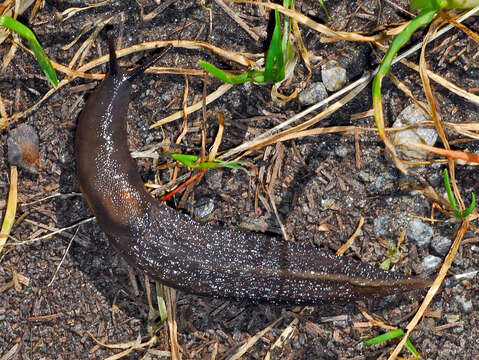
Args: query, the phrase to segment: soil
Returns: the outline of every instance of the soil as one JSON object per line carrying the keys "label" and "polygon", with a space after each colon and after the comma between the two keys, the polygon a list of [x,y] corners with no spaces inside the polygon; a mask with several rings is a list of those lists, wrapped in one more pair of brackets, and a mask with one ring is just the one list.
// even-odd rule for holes
{"label": "soil", "polygon": [[[201,182],[195,186],[180,211],[191,214],[206,201],[213,202],[215,210],[205,220],[227,226],[282,234],[266,191],[274,166],[280,166],[272,197],[287,234],[291,241],[308,242],[328,251],[336,251],[354,232],[362,215],[365,221],[360,235],[345,254],[378,267],[388,256],[388,245],[394,244],[414,217],[429,218],[433,202],[423,194],[411,191],[411,184],[427,184],[443,195],[442,164],[413,167],[409,177],[402,175],[385,156],[383,145],[374,132],[330,134],[303,138],[264,148],[244,158],[260,170],[251,176],[240,170],[221,169],[209,171]],[[0,256],[0,359],[103,359],[120,352],[95,343],[87,331],[104,343],[112,344],[149,339],[148,303],[143,275],[128,266],[109,244],[95,220],[39,241],[5,247]],[[210,299],[178,292],[177,306],[178,337],[184,359],[225,359],[235,354],[239,346],[280,317],[280,321],[248,350],[242,359],[262,359],[291,322],[296,322],[288,340],[271,352],[271,359],[361,359],[386,358],[396,344],[390,341],[366,348],[361,342],[386,331],[368,324],[359,306],[393,326],[405,328],[424,296],[425,290],[356,303],[315,306],[300,315],[296,307]],[[204,41],[239,52],[255,53],[265,50],[272,25],[268,10],[247,4],[226,3],[259,36],[257,41],[232,20],[215,1],[205,1],[211,11],[212,29],[210,34],[210,13],[197,1],[174,1],[149,22],[140,18],[159,6],[152,0],[110,1],[101,6],[79,12],[63,22],[60,14],[71,7],[86,7],[85,1],[73,0],[67,2],[50,0],[43,3],[30,25],[51,59],[66,66],[85,39],[92,34],[91,25],[101,18],[113,16],[110,24],[118,34],[118,48],[153,40],[184,39]],[[10,130],[22,123],[33,125],[39,132],[42,169],[37,175],[19,170],[19,208],[10,243],[24,241],[47,234],[53,229],[70,226],[92,215],[76,184],[73,140],[78,114],[96,81],[79,78],[54,93],[34,111],[0,131],[0,211],[4,212],[9,183],[6,140]],[[479,359],[478,276],[460,281],[449,280],[432,302],[427,313],[410,338],[424,359]],[[186,78],[182,75],[146,75],[136,83],[129,110],[129,139],[132,150],[141,151],[158,146],[158,159],[138,158],[139,169],[145,182],[168,183],[173,163],[161,150],[165,143],[174,143],[184,127],[181,119],[154,130],[147,129],[154,121],[181,109]],[[220,150],[226,150],[262,132],[303,109],[297,98],[285,104],[272,103],[269,85],[237,85],[206,108],[207,150],[211,145],[217,131],[217,112],[225,114],[226,126]],[[407,1],[325,1],[332,18],[328,19],[316,0],[295,1],[296,10],[336,30],[375,33],[380,25],[410,20]],[[463,88],[477,93],[479,86],[478,44],[458,30],[452,30],[428,45],[427,57],[430,69]],[[35,60],[21,48],[0,76],[0,94],[8,114],[27,110],[50,89]],[[321,65],[334,58],[347,68],[349,82],[378,66],[371,45],[344,41],[324,44],[315,31],[300,25],[305,47],[312,53],[312,82],[321,80]],[[479,107],[433,83],[442,117],[451,123],[477,122]],[[352,116],[372,109],[369,85],[359,96],[322,122],[320,126],[347,125],[374,127],[374,119],[368,115],[353,121]],[[237,65],[203,50],[173,49],[161,62],[168,67],[198,68],[198,60],[205,59],[223,68],[242,69]],[[423,260],[434,251],[406,238],[401,248],[401,258],[394,271],[424,276]],[[479,271],[479,251],[476,234],[469,230],[450,271],[451,275]],[[390,80],[384,79],[383,94],[388,125],[410,101]],[[188,116],[189,129],[179,151],[199,155],[201,144],[201,111]],[[167,357],[170,349],[167,326],[157,331],[158,341],[148,354],[145,348],[131,352],[126,359]],[[458,165],[455,172],[459,187],[467,200],[471,191],[478,193],[479,179],[475,166]],[[419,75],[401,64],[391,68],[419,100],[425,101]],[[438,222],[429,223],[435,235],[453,238],[459,225],[450,216],[435,212]],[[188,105],[202,98],[205,77],[189,76]],[[86,58],[85,63],[107,53],[105,30],[100,32]],[[308,75],[303,62],[297,66],[293,79],[280,88],[288,94]],[[148,57],[146,52],[120,59],[125,66],[132,66]],[[456,142],[455,148],[477,153],[478,142]],[[75,39],[86,25],[91,26],[75,45],[66,50],[61,48]],[[211,93],[221,84],[217,79],[206,80],[206,92]],[[17,275],[23,276],[23,285],[4,287]],[[477,18],[468,19],[464,24],[476,32],[479,28]],[[9,40],[0,45],[0,52],[4,57],[12,45]],[[414,37],[414,43],[425,34],[421,29]],[[169,204],[176,207],[181,196],[176,196]],[[106,65],[95,68],[93,72],[106,72]],[[458,135],[448,130],[447,136],[453,140]],[[75,239],[62,261],[73,234]],[[378,229],[376,219],[384,221],[382,229]],[[31,9],[21,19],[27,23]],[[417,53],[409,59],[419,62]],[[331,231],[321,231],[325,223]]]}

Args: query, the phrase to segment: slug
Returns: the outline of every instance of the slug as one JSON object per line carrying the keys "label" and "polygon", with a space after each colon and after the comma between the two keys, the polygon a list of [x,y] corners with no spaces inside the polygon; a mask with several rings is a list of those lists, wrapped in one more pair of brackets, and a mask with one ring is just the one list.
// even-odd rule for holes
{"label": "slug", "polygon": [[113,246],[129,264],[139,269],[151,278],[171,287],[199,295],[260,302],[303,304],[343,303],[367,297],[380,296],[426,287],[431,283],[427,280],[385,271],[360,262],[348,257],[341,257],[304,244],[285,241],[263,234],[221,227],[199,222],[169,207],[153,198],[145,189],[135,163],[130,155],[127,142],[126,119],[132,81],[161,56],[128,72],[117,65],[113,38],[109,36],[110,69],[108,75],[89,97],[79,117],[75,143],[76,168],[79,186],[99,224]]}

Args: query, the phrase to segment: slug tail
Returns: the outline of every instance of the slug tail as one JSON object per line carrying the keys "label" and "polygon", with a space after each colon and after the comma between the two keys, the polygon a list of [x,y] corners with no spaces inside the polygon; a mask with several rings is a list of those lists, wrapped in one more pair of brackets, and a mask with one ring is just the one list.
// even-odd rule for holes
{"label": "slug tail", "polygon": [[118,74],[120,69],[119,68],[117,60],[115,46],[115,42],[114,37],[112,32],[108,32],[107,37],[107,41],[109,49],[109,71],[110,75],[116,75]]}
{"label": "slug tail", "polygon": [[162,50],[159,54],[153,56],[149,59],[143,64],[139,66],[128,72],[130,80],[131,79],[133,79],[138,76],[144,73],[148,68],[154,64],[166,54],[173,46],[170,44],[165,47]]}
{"label": "slug tail", "polygon": [[166,54],[173,46],[170,44],[162,49],[162,51],[158,54],[153,56],[149,59],[143,64],[137,67],[130,71],[126,72],[121,70],[118,64],[116,53],[115,40],[112,32],[108,32],[107,36],[107,40],[109,49],[109,74],[115,76],[121,73],[126,74],[127,80],[133,80],[138,76],[144,73],[146,69],[147,69],[154,64]]}

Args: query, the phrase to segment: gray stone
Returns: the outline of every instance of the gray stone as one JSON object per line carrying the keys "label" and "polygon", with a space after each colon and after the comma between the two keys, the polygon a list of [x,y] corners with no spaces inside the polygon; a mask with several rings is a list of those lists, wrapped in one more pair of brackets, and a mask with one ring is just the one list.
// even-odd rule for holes
{"label": "gray stone", "polygon": [[462,295],[458,295],[454,297],[456,301],[464,312],[469,313],[472,311],[473,307],[472,300],[469,298],[467,298]]}
{"label": "gray stone", "polygon": [[340,146],[342,145],[335,147],[334,151],[336,155],[342,158],[344,158],[348,156],[349,152],[349,148],[345,146]]}
{"label": "gray stone", "polygon": [[327,98],[328,94],[325,85],[321,82],[311,82],[299,95],[299,102],[303,105],[310,105],[315,104]]}
{"label": "gray stone", "polygon": [[327,90],[332,92],[340,90],[346,84],[347,78],[346,69],[339,64],[336,60],[330,60],[322,65],[321,72],[322,80]]}
{"label": "gray stone", "polygon": [[[402,130],[391,134],[391,140],[396,149],[397,155],[404,159],[413,160],[425,160],[431,155],[428,151],[420,149],[408,143],[411,142],[429,145],[434,145],[437,139],[438,135],[434,127],[418,127],[413,129]],[[414,103],[405,108],[398,116],[392,127],[397,128],[417,124],[431,120],[425,112]],[[423,104],[424,108],[428,108],[427,104]]]}
{"label": "gray stone", "polygon": [[443,236],[434,236],[431,242],[431,249],[437,254],[443,256],[447,254],[451,245],[452,241],[450,238]]}
{"label": "gray stone", "polygon": [[39,157],[39,137],[36,131],[31,125],[22,124],[11,131],[7,140],[8,150],[8,162],[32,173],[38,173]]}
{"label": "gray stone", "polygon": [[388,216],[380,216],[376,218],[375,218],[373,222],[376,235],[379,236],[385,236],[389,234],[390,233],[389,224],[390,224],[390,220]]}
{"label": "gray stone", "polygon": [[214,200],[208,197],[201,197],[197,202],[193,210],[195,216],[199,218],[205,218],[209,215],[211,214],[214,209]]}
{"label": "gray stone", "polygon": [[413,218],[410,222],[407,231],[407,238],[412,241],[418,246],[422,248],[426,247],[430,242],[433,235],[433,231],[432,227],[427,224],[416,218]]}
{"label": "gray stone", "polygon": [[440,258],[433,255],[429,255],[424,258],[422,262],[422,266],[424,269],[426,273],[432,272],[437,269],[438,269],[441,264],[443,260]]}

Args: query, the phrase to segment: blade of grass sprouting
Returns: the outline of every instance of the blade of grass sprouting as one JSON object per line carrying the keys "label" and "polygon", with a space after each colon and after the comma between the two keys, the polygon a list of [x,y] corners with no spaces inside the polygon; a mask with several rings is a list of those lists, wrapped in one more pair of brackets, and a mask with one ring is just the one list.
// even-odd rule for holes
{"label": "blade of grass sprouting", "polygon": [[[265,83],[263,82],[276,83],[285,79],[285,63],[288,60],[284,58],[290,55],[289,47],[290,47],[289,37],[291,30],[291,21],[285,21],[285,28],[282,34],[280,12],[275,8],[275,25],[269,47],[266,55],[264,71],[252,71],[237,75],[229,74],[209,63],[200,59],[199,64],[205,70],[224,82],[231,84],[241,84],[248,82]],[[284,0],[282,5],[289,9],[293,7],[294,0]]]}
{"label": "blade of grass sprouting", "polygon": [[31,30],[26,26],[15,19],[1,14],[0,19],[0,26],[4,26],[18,34],[28,40],[30,48],[31,48],[35,55],[35,57],[47,78],[55,87],[58,85],[58,79],[55,71],[49,59],[40,44]]}
{"label": "blade of grass sprouting", "polygon": [[323,0],[318,0],[318,1],[324,10],[329,20],[330,18],[330,16],[326,7]]}
{"label": "blade of grass sprouting", "polygon": [[17,194],[17,184],[18,174],[16,165],[11,167],[10,181],[10,185],[7,205],[0,233],[0,254],[4,246],[13,227],[14,223],[18,199]]}
{"label": "blade of grass sprouting", "polygon": [[389,270],[391,266],[391,260],[392,259],[388,258],[385,260],[380,264],[380,268],[382,268],[384,270]]}
{"label": "blade of grass sprouting", "polygon": [[162,325],[167,319],[167,313],[165,301],[163,295],[162,297],[161,284],[157,282],[155,282],[155,286],[156,290],[158,307],[160,317],[160,321]]}
{"label": "blade of grass sprouting", "polygon": [[446,190],[451,209],[454,213],[457,218],[461,220],[461,214],[459,210],[457,209],[457,205],[456,200],[451,188],[450,181],[447,168],[446,170],[445,168],[443,174],[444,183]]}
{"label": "blade of grass sprouting", "polygon": [[368,346],[379,344],[379,343],[393,339],[404,335],[404,332],[400,329],[395,329],[368,340],[363,342],[363,345]]}
{"label": "blade of grass sprouting", "polygon": [[476,200],[474,192],[471,192],[471,197],[472,197],[470,206],[465,210],[463,211],[462,216],[464,218],[471,214],[474,209],[475,209],[476,205]]}
{"label": "blade of grass sprouting", "polygon": [[252,71],[248,72],[238,75],[234,75],[227,73],[213,65],[205,61],[201,60],[200,59],[199,64],[203,69],[224,82],[235,85],[244,83],[250,81],[260,83],[264,82],[264,77],[263,72],[259,71]]}
{"label": "blade of grass sprouting", "polygon": [[[369,346],[381,343],[395,338],[404,336],[404,331],[400,329],[396,329],[380,335],[376,337],[363,342],[363,345],[368,346]],[[416,356],[419,356],[419,353],[410,340],[411,339],[407,339],[405,346],[410,352]]]}
{"label": "blade of grass sprouting", "polygon": [[270,44],[267,54],[265,62],[264,78],[265,82],[275,83],[284,79],[285,74],[282,43],[281,22],[279,12],[276,8],[275,10],[275,25]]}
{"label": "blade of grass sprouting", "polygon": [[444,176],[444,182],[447,194],[451,209],[455,215],[460,221],[472,213],[476,206],[476,200],[474,192],[471,192],[471,204],[467,209],[462,212],[458,210],[456,200],[453,192],[451,188],[450,181],[447,169],[444,169],[443,178]]}
{"label": "blade of grass sprouting", "polygon": [[242,169],[246,171],[242,166],[240,162],[228,162],[217,159],[215,159],[212,161],[207,161],[199,163],[197,162],[199,157],[195,155],[176,153],[170,153],[169,156],[176,161],[177,161],[190,168],[199,168],[216,169],[220,167],[225,167],[235,169]]}
{"label": "blade of grass sprouting", "polygon": [[408,338],[406,341],[405,346],[410,352],[416,356],[416,358],[420,358],[420,355],[418,351],[412,343],[410,339]]}

